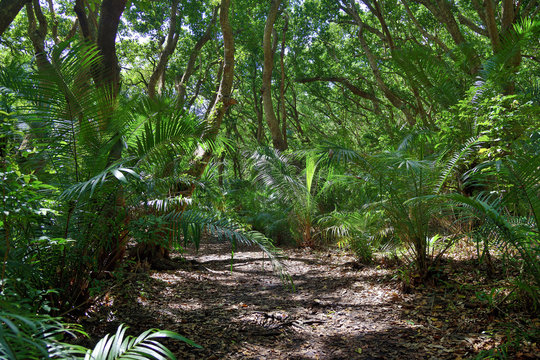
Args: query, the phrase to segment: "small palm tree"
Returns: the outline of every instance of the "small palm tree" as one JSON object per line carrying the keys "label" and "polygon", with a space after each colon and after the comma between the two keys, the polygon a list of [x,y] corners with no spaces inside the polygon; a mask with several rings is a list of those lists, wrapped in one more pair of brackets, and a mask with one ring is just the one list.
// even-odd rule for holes
{"label": "small palm tree", "polygon": [[163,231],[153,232],[166,240],[159,239],[159,246],[171,247],[173,242],[169,235],[180,239],[181,230],[192,230],[215,229],[233,243],[237,240],[258,244],[271,256],[277,269],[283,269],[277,260],[276,251],[266,239],[254,233],[245,233],[231,222],[217,221],[209,215],[189,216],[197,211],[184,212],[185,200],[177,196],[174,188],[181,181],[191,183],[197,181],[186,176],[186,170],[196,148],[218,145],[200,140],[206,124],[195,117],[176,113],[167,99],[119,98],[116,102],[106,88],[94,86],[90,75],[94,64],[99,60],[99,52],[92,45],[64,43],[54,48],[51,54],[51,64],[47,70],[34,75],[14,77],[0,70],[3,89],[8,89],[19,98],[19,119],[30,127],[27,143],[38,149],[35,172],[42,181],[55,184],[62,193],[56,205],[60,212],[49,230],[50,236],[75,239],[66,245],[59,259],[60,272],[53,287],[65,289],[64,306],[74,306],[88,299],[88,275],[114,270],[122,259],[130,234],[130,221],[151,214],[162,217]]}
{"label": "small palm tree", "polygon": [[537,307],[540,303],[540,265],[538,261],[540,254],[540,136],[537,132],[530,135],[530,142],[524,143],[516,147],[512,155],[506,158],[492,162],[486,162],[476,167],[469,177],[469,181],[475,182],[489,180],[486,174],[492,179],[496,179],[499,190],[489,194],[481,193],[471,198],[461,194],[448,194],[443,197],[452,200],[456,206],[460,206],[480,219],[491,228],[492,242],[500,247],[504,252],[515,252],[523,262],[524,268],[523,276],[533,285],[522,284],[522,288],[530,295]]}
{"label": "small palm tree", "polygon": [[297,166],[292,164],[291,157],[281,153],[277,149],[263,148],[252,156],[254,167],[256,174],[255,180],[269,189],[275,201],[279,201],[286,208],[290,208],[289,222],[293,232],[297,234],[300,245],[305,246],[315,246],[315,239],[319,234],[316,230],[317,218],[320,214],[318,200],[331,185],[331,173],[325,180],[317,170],[317,164],[314,154],[306,154],[305,159],[305,169],[302,174]]}
{"label": "small palm tree", "polygon": [[330,143],[320,146],[318,150],[323,160],[332,163],[347,163],[353,166],[354,175],[349,176],[347,181],[366,182],[377,193],[373,200],[365,204],[358,204],[366,211],[382,211],[387,221],[379,222],[374,222],[386,230],[391,229],[392,234],[401,241],[404,251],[404,258],[413,265],[421,278],[428,276],[431,268],[442,255],[447,248],[451,238],[447,238],[447,244],[441,247],[436,243],[441,241],[435,232],[432,221],[439,213],[440,207],[422,198],[433,193],[441,170],[434,155],[426,155],[430,136],[428,131],[420,130],[405,139],[396,151],[372,155],[363,155],[353,150]]}

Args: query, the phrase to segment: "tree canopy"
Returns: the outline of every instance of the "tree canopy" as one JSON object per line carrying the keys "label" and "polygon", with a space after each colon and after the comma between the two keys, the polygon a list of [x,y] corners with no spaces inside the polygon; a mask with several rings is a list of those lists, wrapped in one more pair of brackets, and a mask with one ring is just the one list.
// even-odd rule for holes
{"label": "tree canopy", "polygon": [[[271,259],[275,272],[294,289],[277,245],[291,243],[304,247],[343,245],[368,264],[375,253],[392,247],[402,260],[411,281],[429,282],[448,250],[464,239],[473,241],[488,260],[493,252],[516,259],[520,274],[518,287],[535,308],[540,305],[539,231],[540,197],[540,3],[536,0],[161,0],[0,0],[0,102],[1,246],[0,292],[11,304],[28,299],[27,313],[67,314],[88,305],[98,282],[126,264],[126,258],[161,270],[175,266],[169,253],[200,244],[208,235],[231,243],[232,255],[240,243],[256,245]],[[149,332],[145,336],[177,336],[170,333]],[[119,328],[116,339],[123,338],[125,329]]]}

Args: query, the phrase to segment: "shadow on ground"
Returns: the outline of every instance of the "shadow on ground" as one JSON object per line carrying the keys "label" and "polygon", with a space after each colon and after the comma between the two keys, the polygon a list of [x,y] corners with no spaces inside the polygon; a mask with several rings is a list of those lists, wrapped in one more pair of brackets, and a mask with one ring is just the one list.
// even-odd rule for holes
{"label": "shadow on ground", "polygon": [[180,359],[453,359],[471,353],[471,345],[466,342],[467,334],[447,328],[447,333],[429,319],[422,323],[415,314],[411,314],[411,303],[425,301],[429,307],[429,301],[417,295],[401,294],[395,281],[390,281],[390,271],[372,266],[356,271],[348,266],[352,259],[339,253],[311,254],[306,251],[287,251],[288,259],[284,261],[295,283],[296,291],[288,289],[272,274],[270,263],[258,252],[249,250],[236,254],[231,273],[230,253],[213,245],[187,257],[195,265],[190,268],[135,276],[114,292],[109,303],[98,304],[96,311],[83,325],[97,338],[108,332],[114,332],[120,323],[130,325],[132,333],[139,333],[152,327],[176,331],[204,347],[200,350],[172,340],[165,343]]}

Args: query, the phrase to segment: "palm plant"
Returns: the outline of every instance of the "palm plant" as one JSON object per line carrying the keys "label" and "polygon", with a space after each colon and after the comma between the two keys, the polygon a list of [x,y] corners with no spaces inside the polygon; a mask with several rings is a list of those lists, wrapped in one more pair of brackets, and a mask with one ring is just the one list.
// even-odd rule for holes
{"label": "palm plant", "polygon": [[24,309],[17,303],[5,301],[0,301],[1,308],[0,313],[0,358],[8,360],[27,359],[31,360],[59,358],[66,359],[76,359],[76,355],[84,354],[84,350],[80,347],[67,344],[62,342],[63,337],[67,335],[73,336],[77,333],[85,334],[80,328],[74,325],[69,326],[65,324],[58,319],[45,315],[36,315]]}
{"label": "palm plant", "polygon": [[97,50],[91,46],[64,43],[54,48],[51,54],[51,62],[47,70],[34,75],[15,78],[0,70],[3,91],[9,91],[19,98],[19,116],[31,129],[27,142],[40,150],[35,156],[39,166],[34,169],[40,180],[55,184],[63,193],[54,206],[60,211],[47,230],[48,236],[76,240],[65,243],[58,259],[61,273],[57,274],[54,286],[65,290],[62,307],[75,306],[88,298],[89,274],[113,270],[122,259],[130,234],[129,220],[152,214],[162,216],[168,222],[162,231],[155,231],[160,246],[172,247],[172,237],[180,238],[183,221],[189,218],[189,229],[223,229],[222,233],[233,243],[239,239],[260,245],[277,261],[274,250],[265,239],[257,235],[239,233],[240,228],[231,224],[217,223],[208,216],[183,217],[186,201],[177,195],[175,188],[179,182],[193,183],[197,181],[186,176],[188,166],[196,149],[218,145],[199,141],[206,124],[193,116],[175,114],[167,99],[150,100],[145,98],[115,100],[105,87],[93,87],[90,74],[99,57]]}
{"label": "palm plant", "polygon": [[537,133],[530,136],[530,142],[518,146],[510,157],[491,162],[486,162],[476,167],[469,176],[469,181],[485,181],[491,179],[497,179],[499,190],[489,194],[481,193],[471,198],[461,194],[450,194],[443,196],[453,201],[484,221],[491,228],[492,242],[497,245],[505,252],[515,252],[524,264],[524,276],[532,281],[532,286],[523,286],[537,305],[540,301],[538,294],[540,290],[540,266],[538,260],[540,252],[540,137]]}
{"label": "palm plant", "polygon": [[382,236],[380,232],[371,233],[369,229],[376,228],[375,223],[381,220],[377,213],[356,211],[336,211],[336,210],[322,216],[318,219],[318,224],[325,229],[326,235],[331,240],[337,242],[338,247],[348,247],[356,256],[360,262],[368,264],[371,263],[373,255],[373,249],[378,248]]}
{"label": "palm plant", "polygon": [[[166,347],[154,339],[169,337],[173,339],[182,341],[196,348],[203,348],[191,340],[171,331],[152,329],[145,331],[137,337],[126,336],[127,327],[120,325],[117,330],[116,334],[111,336],[107,335],[98,342],[92,350],[87,350],[85,355],[84,360],[142,359],[157,360],[161,360],[176,359],[173,353]],[[83,360],[83,357],[77,359]]]}
{"label": "palm plant", "polygon": [[332,143],[323,144],[318,150],[323,160],[332,163],[347,163],[352,164],[357,172],[349,177],[349,181],[362,181],[371,184],[376,194],[375,198],[363,205],[364,211],[382,211],[387,221],[374,223],[381,227],[372,233],[385,232],[388,236],[388,228],[394,236],[399,239],[404,249],[404,259],[415,267],[415,271],[423,278],[429,275],[431,269],[451,243],[452,238],[445,238],[446,244],[441,246],[441,237],[436,234],[432,221],[439,215],[440,207],[422,198],[433,193],[441,167],[434,155],[427,155],[429,147],[430,131],[420,130],[404,139],[397,151],[373,155],[363,155],[353,150]]}
{"label": "palm plant", "polygon": [[191,340],[172,331],[153,329],[148,330],[136,337],[126,335],[127,326],[120,325],[114,335],[107,335],[98,342],[93,349],[88,349],[81,346],[65,343],[66,336],[74,337],[78,334],[86,335],[79,326],[64,323],[59,319],[44,315],[35,315],[23,310],[19,305],[11,302],[1,301],[2,308],[0,312],[0,358],[7,360],[27,359],[29,360],[52,359],[86,360],[141,359],[164,360],[176,358],[171,351],[156,340],[162,338],[169,338],[180,341],[197,348],[202,348]]}
{"label": "palm plant", "polygon": [[316,157],[308,153],[305,159],[306,166],[303,177],[299,175],[299,169],[293,164],[290,157],[273,149],[265,148],[256,153],[252,157],[256,173],[255,180],[269,189],[274,200],[284,204],[285,209],[290,206],[289,222],[301,246],[314,246],[315,238],[319,235],[316,230],[316,221],[319,214],[318,201],[320,196],[330,187],[332,175],[330,174],[327,179],[323,179],[317,171]]}

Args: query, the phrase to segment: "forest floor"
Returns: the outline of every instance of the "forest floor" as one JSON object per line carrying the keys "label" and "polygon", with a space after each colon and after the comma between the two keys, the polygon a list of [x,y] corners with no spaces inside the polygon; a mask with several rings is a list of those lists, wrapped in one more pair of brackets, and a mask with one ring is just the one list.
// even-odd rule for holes
{"label": "forest floor", "polygon": [[[523,338],[517,328],[526,331],[538,330],[540,321],[534,313],[515,310],[509,313],[490,305],[486,298],[496,281],[505,282],[506,276],[499,276],[499,280],[483,279],[469,260],[443,267],[438,285],[417,287],[409,293],[404,293],[402,283],[396,277],[397,269],[383,260],[369,266],[358,265],[347,253],[335,250],[313,251],[302,249],[286,249],[284,262],[294,282],[295,291],[285,287],[273,273],[270,263],[254,247],[235,252],[232,272],[230,247],[219,244],[205,244],[198,253],[187,251],[176,270],[145,273],[127,273],[100,298],[79,321],[92,337],[88,342],[94,342],[107,333],[115,332],[120,323],[129,325],[131,334],[138,334],[151,327],[175,331],[193,340],[204,349],[196,349],[180,342],[169,340],[163,342],[181,359],[457,359],[474,357],[482,350],[494,350],[503,343],[522,342],[518,350],[507,346],[510,358],[533,359],[540,353],[536,340]],[[461,260],[445,260],[448,265]]]}

